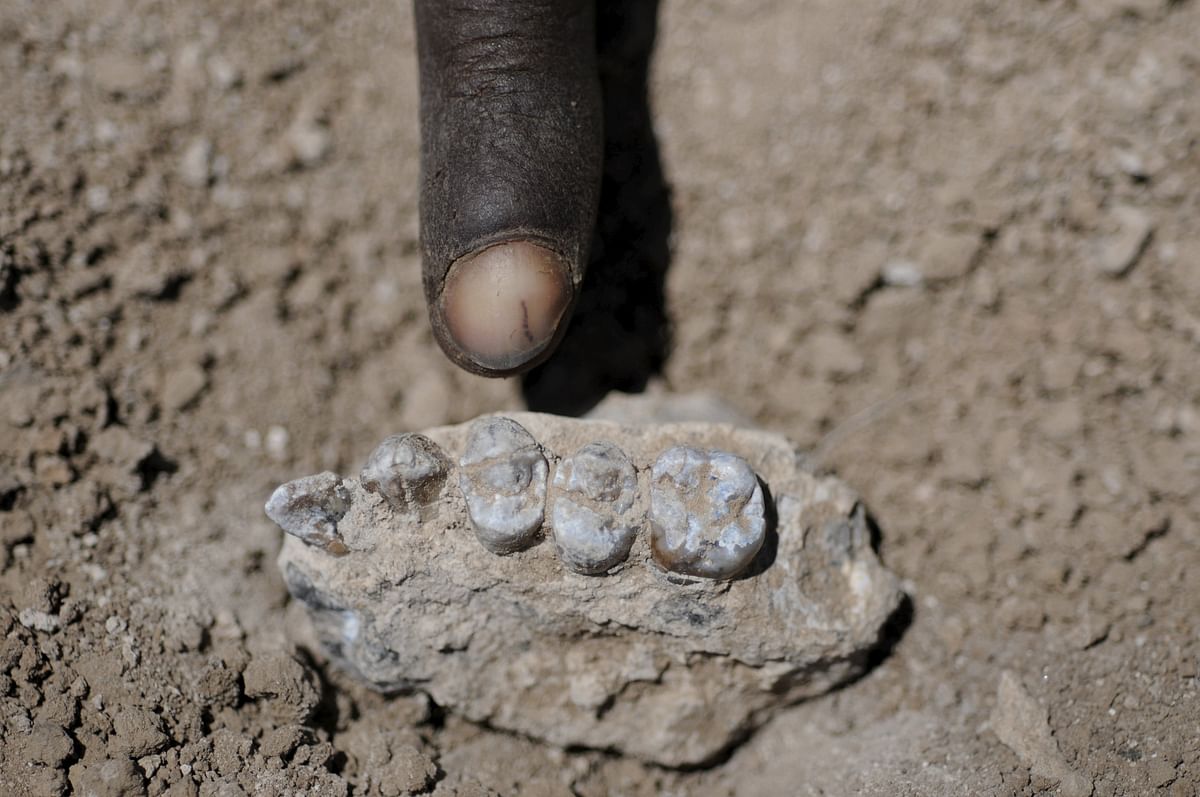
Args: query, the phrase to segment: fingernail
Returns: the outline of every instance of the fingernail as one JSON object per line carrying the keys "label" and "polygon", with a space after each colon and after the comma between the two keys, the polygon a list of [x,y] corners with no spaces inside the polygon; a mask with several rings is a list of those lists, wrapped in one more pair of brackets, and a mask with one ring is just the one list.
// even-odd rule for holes
{"label": "fingernail", "polygon": [[440,299],[441,311],[447,331],[461,352],[484,369],[500,372],[516,369],[540,355],[553,341],[574,294],[567,265],[560,256],[544,247],[524,241],[513,241],[494,245],[455,261],[448,272]]}

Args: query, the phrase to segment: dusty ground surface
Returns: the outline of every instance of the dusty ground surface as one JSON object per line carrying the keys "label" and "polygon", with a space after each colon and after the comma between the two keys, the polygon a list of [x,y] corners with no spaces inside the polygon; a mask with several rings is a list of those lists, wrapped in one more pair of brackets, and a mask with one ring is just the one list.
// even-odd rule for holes
{"label": "dusty ground surface", "polygon": [[[0,793],[403,794],[1195,794],[1200,785],[1200,370],[1200,92],[1200,3],[1159,0],[866,2],[770,0],[663,3],[649,86],[666,185],[621,192],[653,172],[654,150],[614,152],[604,220],[610,259],[652,275],[636,311],[608,315],[647,338],[664,310],[669,338],[609,348],[643,360],[627,387],[653,372],[672,391],[713,390],[765,426],[791,435],[862,492],[879,521],[883,559],[904,578],[912,602],[874,671],[851,686],[786,712],[712,770],[676,773],[592,752],[555,752],[458,721],[418,697],[387,700],[352,684],[294,641],[286,592],[273,563],[281,538],[260,507],[277,482],[325,469],[351,473],[383,435],[524,405],[521,383],[480,380],[455,371],[435,350],[421,306],[416,235],[416,83],[409,10],[403,3],[5,0],[0,17]],[[540,408],[566,394],[552,366],[523,391]],[[582,342],[564,368],[615,367]],[[662,308],[651,288],[666,266]]]}

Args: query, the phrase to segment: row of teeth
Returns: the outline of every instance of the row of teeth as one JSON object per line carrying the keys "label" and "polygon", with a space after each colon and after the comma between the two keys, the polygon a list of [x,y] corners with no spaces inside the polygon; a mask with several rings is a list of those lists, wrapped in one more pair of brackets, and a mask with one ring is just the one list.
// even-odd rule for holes
{"label": "row of teeth", "polygon": [[[726,452],[677,445],[663,452],[649,468],[649,508],[641,511],[637,470],[626,452],[608,441],[591,442],[558,462],[551,481],[548,459],[530,432],[510,418],[490,417],[476,420],[469,428],[464,453],[458,465],[458,481],[478,542],[496,555],[508,555],[539,544],[548,525],[562,564],[574,572],[590,575],[606,574],[627,560],[645,518],[649,519],[651,559],[662,569],[685,576],[728,580],[745,570],[763,546],[766,530],[763,490],[756,475],[745,459]],[[363,488],[380,495],[395,510],[424,516],[439,497],[454,467],[439,447],[427,437],[412,433],[387,437],[370,456],[359,477]],[[325,473],[290,482],[278,488],[267,503],[266,512],[283,530],[334,554],[347,552],[336,527],[350,507],[350,493],[335,474]],[[548,483],[554,486],[546,515]]]}

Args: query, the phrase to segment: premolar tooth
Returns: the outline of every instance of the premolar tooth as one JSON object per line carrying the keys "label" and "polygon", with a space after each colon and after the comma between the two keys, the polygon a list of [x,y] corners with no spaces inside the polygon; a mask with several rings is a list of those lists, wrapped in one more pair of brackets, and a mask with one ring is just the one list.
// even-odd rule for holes
{"label": "premolar tooth", "polygon": [[676,573],[714,579],[726,579],[735,576],[749,565],[762,546],[766,529],[763,494],[755,473],[743,458],[717,450],[703,451],[687,446],[678,446],[665,451],[652,466],[650,511],[652,556],[659,565]]}
{"label": "premolar tooth", "polygon": [[337,555],[348,552],[336,526],[350,508],[350,494],[336,474],[329,471],[284,483],[275,490],[265,506],[266,514],[287,533],[299,538],[307,544]]}
{"label": "premolar tooth", "polygon": [[380,494],[392,508],[401,511],[418,510],[432,503],[439,495],[448,473],[449,463],[436,443],[423,435],[413,433],[389,436],[371,454],[361,472],[360,479],[364,489]]}
{"label": "premolar tooth", "polygon": [[537,443],[525,428],[509,418],[491,417],[477,420],[470,426],[464,454],[461,460],[460,484],[477,537],[488,550],[503,555],[529,547],[536,542],[544,517],[547,485],[548,465]]}
{"label": "premolar tooth", "polygon": [[636,526],[627,515],[635,502],[637,490],[636,472],[628,456],[613,443],[595,442],[586,445],[573,455],[559,463],[553,483],[559,493],[554,497],[551,513],[551,524],[559,557],[568,568],[583,574],[601,574],[626,560],[636,536]]}

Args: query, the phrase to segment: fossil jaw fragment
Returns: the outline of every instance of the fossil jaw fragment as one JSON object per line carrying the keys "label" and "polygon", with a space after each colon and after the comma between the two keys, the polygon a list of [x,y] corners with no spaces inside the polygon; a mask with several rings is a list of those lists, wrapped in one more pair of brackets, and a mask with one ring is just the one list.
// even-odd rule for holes
{"label": "fossil jaw fragment", "polygon": [[[594,441],[557,463],[550,521],[558,556],[567,568],[581,574],[599,575],[625,562],[642,527],[649,525],[652,560],[665,570],[686,576],[724,580],[742,573],[762,547],[766,531],[763,493],[752,468],[742,457],[726,452],[675,445],[656,459],[650,471],[649,507],[641,507],[637,471],[628,454],[609,441]],[[469,426],[459,470],[459,487],[478,541],[490,552],[505,556],[539,543],[546,516],[548,462],[534,437],[512,418],[493,416],[478,419]],[[387,437],[371,454],[359,477],[362,488],[380,495],[391,508],[428,518],[447,477],[448,460],[437,444],[419,433]],[[328,472],[281,485],[268,504],[267,514],[286,531],[309,544],[343,553],[335,525],[349,507],[349,492],[336,476]]]}
{"label": "fossil jaw fragment", "polygon": [[833,477],[814,474],[789,441],[774,434],[709,423],[630,425],[515,412],[384,442],[357,480],[324,474],[284,485],[272,499],[271,516],[289,533],[279,559],[287,584],[328,655],[381,690],[422,688],[441,705],[466,717],[563,745],[610,749],[669,766],[702,764],[788,703],[820,693],[857,674],[901,594],[872,551],[864,513],[854,492]]}

